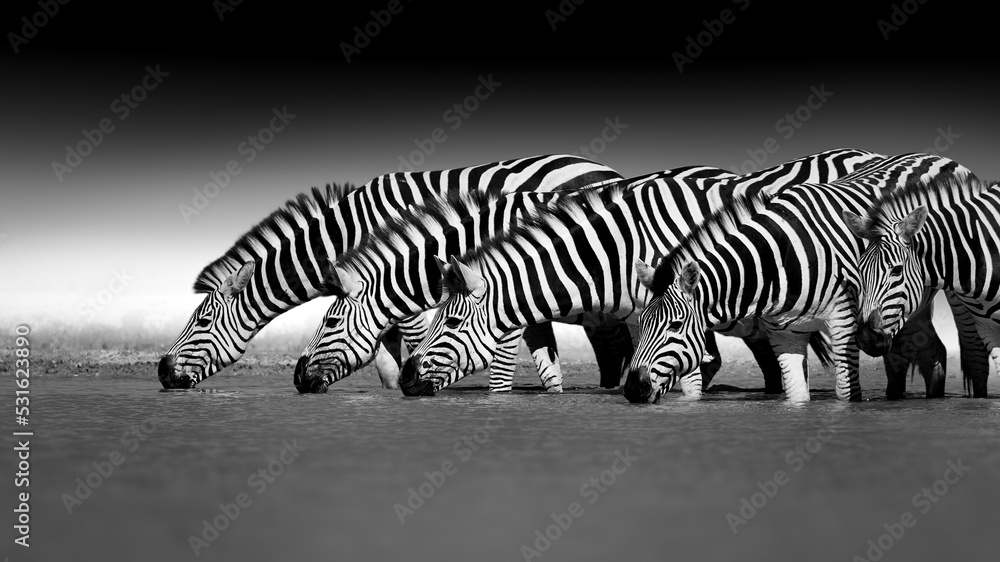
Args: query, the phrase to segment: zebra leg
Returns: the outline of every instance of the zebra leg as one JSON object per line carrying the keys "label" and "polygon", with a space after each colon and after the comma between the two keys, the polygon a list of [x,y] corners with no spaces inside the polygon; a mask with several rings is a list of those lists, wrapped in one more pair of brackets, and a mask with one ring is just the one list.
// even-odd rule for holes
{"label": "zebra leg", "polygon": [[920,368],[921,357],[930,342],[929,334],[933,333],[933,340],[937,340],[931,321],[931,306],[923,306],[912,314],[895,336],[889,351],[884,354],[883,359],[887,379],[886,394],[887,399],[892,400],[903,399],[905,396],[907,376],[916,362],[923,377],[925,373]]}
{"label": "zebra leg", "polygon": [[805,402],[810,400],[808,381],[803,369],[810,333],[798,333],[788,329],[781,330],[769,330],[771,346],[780,368],[782,384],[787,400],[794,402]]}
{"label": "zebra leg", "polygon": [[397,356],[394,356],[386,347],[385,343],[380,343],[377,348],[373,362],[382,384],[382,389],[399,389],[398,381],[400,373],[400,368]]}
{"label": "zebra leg", "polygon": [[692,372],[680,378],[679,383],[680,388],[684,396],[695,398],[701,397],[704,389],[704,385],[701,370],[697,369]]}
{"label": "zebra leg", "polygon": [[588,338],[594,350],[600,373],[600,388],[614,388],[620,385],[622,378],[623,372],[628,366],[635,349],[632,336],[627,325],[608,315],[601,315],[601,319],[595,322],[585,321],[584,328]]}
{"label": "zebra leg", "polygon": [[562,375],[559,360],[557,344],[555,339],[551,322],[529,326],[524,329],[522,337],[534,360],[539,378],[546,391],[557,393],[562,392]]}
{"label": "zebra leg", "polygon": [[428,328],[426,319],[420,313],[398,323],[387,330],[382,336],[373,361],[381,381],[383,389],[399,389],[398,382],[402,360],[402,344],[406,345],[408,352],[411,352],[426,334]]}
{"label": "zebra leg", "polygon": [[426,336],[429,328],[429,323],[426,317],[422,312],[402,320],[396,324],[406,348],[407,352],[410,353],[421,343]]}
{"label": "zebra leg", "polygon": [[[706,332],[706,353],[713,357],[710,361],[702,363],[698,372],[699,377],[702,385],[701,390],[706,390],[718,372],[721,367],[722,363],[721,355],[718,347],[714,331],[710,330]],[[684,381],[682,380],[681,385],[685,395],[689,395],[687,391],[684,391]],[[691,376],[695,375],[692,372]]]}
{"label": "zebra leg", "polygon": [[835,369],[836,394],[838,399],[842,400],[859,401],[863,398],[859,377],[859,349],[856,341],[857,323],[857,305],[853,295],[843,294],[839,300],[828,322],[826,333],[833,368]]}
{"label": "zebra leg", "polygon": [[[995,368],[1000,372],[1000,324],[992,318],[975,316],[974,319],[976,327],[984,342],[986,348],[989,352],[989,356]],[[985,387],[980,395],[973,395],[976,397],[987,397]]]}
{"label": "zebra leg", "polygon": [[523,330],[518,329],[506,334],[498,343],[493,360],[490,364],[489,387],[490,392],[510,392],[512,388],[512,381],[516,366],[516,359]]}
{"label": "zebra leg", "polygon": [[925,381],[926,391],[927,398],[943,398],[945,390],[945,367],[947,360],[947,349],[941,341],[937,339],[933,348],[934,352],[933,356],[923,358],[918,367]]}
{"label": "zebra leg", "polygon": [[779,394],[783,392],[782,369],[777,357],[776,352],[768,338],[766,330],[755,319],[753,332],[743,337],[743,341],[751,351],[764,377],[766,394]]}
{"label": "zebra leg", "polygon": [[979,398],[987,398],[987,383],[989,372],[989,350],[983,340],[977,328],[975,318],[971,312],[962,301],[958,299],[954,292],[946,291],[945,293],[954,317],[961,349],[961,358],[960,362],[966,394]]}
{"label": "zebra leg", "polygon": [[[397,372],[402,364],[402,343],[401,332],[398,326],[394,325],[384,332],[381,338],[381,347],[395,360],[396,366]],[[377,361],[376,366],[380,364]]]}
{"label": "zebra leg", "polygon": [[926,295],[921,306],[914,312],[895,336],[890,351],[883,355],[887,378],[886,397],[891,400],[905,398],[906,376],[914,366],[924,379],[928,398],[943,397],[947,352],[933,325],[933,291]]}

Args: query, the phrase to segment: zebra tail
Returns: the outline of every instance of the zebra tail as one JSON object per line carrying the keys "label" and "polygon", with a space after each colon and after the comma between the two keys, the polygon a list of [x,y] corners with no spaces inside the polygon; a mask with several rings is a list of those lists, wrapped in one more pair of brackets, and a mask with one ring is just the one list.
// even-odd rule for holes
{"label": "zebra tail", "polygon": [[820,332],[813,332],[808,343],[825,368],[833,364],[833,355],[831,342],[829,337]]}

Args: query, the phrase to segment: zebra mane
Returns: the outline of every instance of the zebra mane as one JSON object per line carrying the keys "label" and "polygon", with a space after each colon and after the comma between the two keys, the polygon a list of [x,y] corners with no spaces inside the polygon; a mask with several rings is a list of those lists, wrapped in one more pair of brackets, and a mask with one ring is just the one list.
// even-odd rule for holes
{"label": "zebra mane", "polygon": [[671,286],[679,273],[687,263],[698,260],[702,253],[710,251],[735,231],[741,225],[757,214],[765,210],[776,195],[769,195],[759,192],[749,196],[737,196],[727,205],[716,211],[695,227],[667,256],[663,258],[656,268],[651,289],[654,294],[662,294]]}
{"label": "zebra mane", "polygon": [[909,181],[904,187],[879,198],[865,214],[863,230],[874,236],[879,229],[891,231],[894,224],[903,218],[920,205],[925,205],[932,209],[967,201],[988,190],[997,186],[997,182],[987,182],[981,180],[973,174],[960,172],[939,175],[926,180],[918,178]]}
{"label": "zebra mane", "polygon": [[[239,238],[230,249],[203,269],[194,282],[193,288],[195,293],[209,293],[219,289],[225,280],[248,261],[262,261],[267,254],[280,246],[284,237],[282,233],[283,227],[295,226],[300,218],[309,221],[321,215],[333,206],[347,194],[355,189],[352,184],[327,184],[325,191],[314,186],[310,193],[302,193],[258,223]],[[258,266],[257,275],[261,274],[261,270]]]}
{"label": "zebra mane", "polygon": [[596,212],[621,199],[627,188],[633,183],[635,179],[622,179],[587,187],[569,192],[558,192],[568,196],[560,197],[542,210],[538,210],[508,230],[485,241],[479,246],[459,257],[459,261],[466,264],[480,264],[495,253],[520,247],[522,241],[530,242],[542,238],[551,238],[555,227],[576,225],[589,222]]}
{"label": "zebra mane", "polygon": [[[358,269],[366,263],[377,257],[390,255],[394,250],[407,247],[415,240],[422,240],[446,230],[450,227],[460,226],[464,217],[479,215],[486,207],[497,201],[502,195],[472,191],[462,194],[451,194],[444,196],[430,194],[422,205],[412,205],[400,211],[398,215],[389,219],[377,228],[365,232],[356,246],[342,253],[337,259],[337,265]],[[328,259],[322,266],[324,270],[332,264]]]}

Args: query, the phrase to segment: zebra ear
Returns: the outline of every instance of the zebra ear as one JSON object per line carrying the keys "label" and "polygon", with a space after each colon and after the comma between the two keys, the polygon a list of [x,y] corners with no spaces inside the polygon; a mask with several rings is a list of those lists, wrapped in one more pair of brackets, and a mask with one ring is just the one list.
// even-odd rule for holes
{"label": "zebra ear", "polygon": [[698,262],[690,262],[682,270],[679,277],[680,285],[683,291],[689,294],[693,294],[700,278],[700,266]]}
{"label": "zebra ear", "polygon": [[866,220],[849,210],[843,210],[842,215],[843,219],[851,232],[860,239],[867,239],[871,237],[871,234],[869,226]]}
{"label": "zebra ear", "polygon": [[459,284],[458,288],[477,296],[482,295],[485,290],[485,280],[478,274],[468,266],[460,262],[453,256],[448,259],[452,269],[453,277],[457,280]]}
{"label": "zebra ear", "polygon": [[352,273],[342,268],[337,267],[331,260],[323,272],[324,290],[331,295],[341,297],[355,297],[359,295],[362,289],[362,285],[359,278]]}
{"label": "zebra ear", "polygon": [[639,282],[648,290],[653,291],[655,274],[655,268],[648,264],[640,260],[636,260],[634,264]]}
{"label": "zebra ear", "polygon": [[435,255],[433,258],[433,262],[437,267],[442,277],[447,276],[451,269],[451,266],[446,262],[440,258]]}
{"label": "zebra ear", "polygon": [[247,286],[252,278],[255,267],[255,263],[251,261],[244,264],[240,269],[225,280],[220,290],[225,297],[230,298],[243,291]]}
{"label": "zebra ear", "polygon": [[913,235],[917,233],[924,224],[927,217],[928,211],[926,206],[921,205],[915,209],[901,221],[896,226],[896,232],[905,242],[909,242]]}
{"label": "zebra ear", "polygon": [[[441,293],[441,300],[443,301],[449,298],[450,295],[458,290],[455,286],[457,282],[452,272],[452,267],[446,262],[435,255],[431,259],[438,272],[440,277],[438,281]],[[430,269],[427,271],[428,279],[432,276],[434,270]]]}

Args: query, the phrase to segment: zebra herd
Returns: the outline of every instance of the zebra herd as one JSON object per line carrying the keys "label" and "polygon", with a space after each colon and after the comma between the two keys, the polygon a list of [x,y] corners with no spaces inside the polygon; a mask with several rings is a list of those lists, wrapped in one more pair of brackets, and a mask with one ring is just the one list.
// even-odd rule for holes
{"label": "zebra herd", "polygon": [[[798,402],[809,399],[806,351],[811,346],[824,366],[835,373],[837,398],[859,401],[858,350],[886,358],[888,398],[902,397],[911,364],[925,377],[927,396],[943,396],[946,356],[930,320],[933,294],[945,290],[957,326],[967,393],[984,398],[990,357],[1000,363],[1000,186],[985,184],[957,162],[925,153],[888,157],[857,149],[830,150],[742,176],[707,166],[683,167],[626,179],[606,166],[573,155],[540,156],[444,171],[398,173],[381,176],[359,188],[333,185],[298,196],[254,227],[198,275],[194,289],[207,295],[157,367],[164,388],[190,388],[239,359],[256,333],[277,315],[316,297],[330,297],[331,305],[295,367],[294,385],[301,392],[325,392],[332,383],[373,362],[385,388],[399,387],[407,395],[430,395],[477,370],[490,368],[489,390],[510,392],[519,342],[524,338],[546,391],[561,392],[563,383],[551,321],[583,325],[596,353],[603,387],[618,387],[631,402],[655,402],[676,384],[686,395],[699,396],[722,364],[713,333],[742,337],[765,374],[765,390]],[[438,309],[429,325],[423,312]]]}

